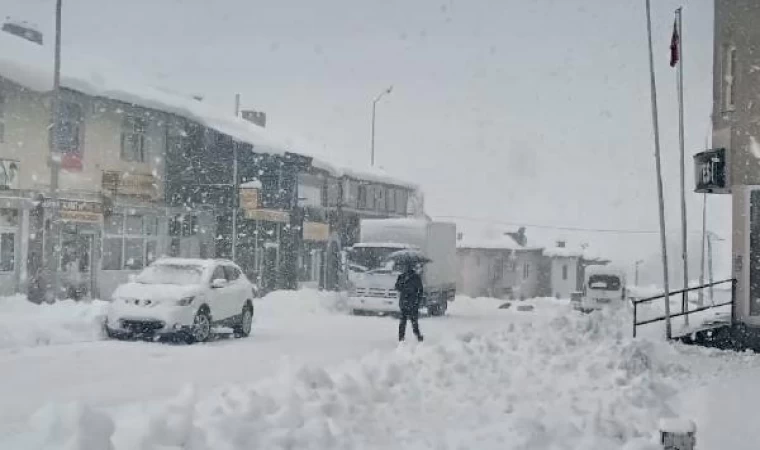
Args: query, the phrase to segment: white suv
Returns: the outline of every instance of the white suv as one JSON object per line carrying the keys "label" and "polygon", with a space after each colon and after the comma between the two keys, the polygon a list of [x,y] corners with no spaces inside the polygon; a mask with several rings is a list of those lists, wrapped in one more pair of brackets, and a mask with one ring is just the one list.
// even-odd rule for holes
{"label": "white suv", "polygon": [[256,290],[237,265],[227,260],[164,258],[153,263],[128,283],[120,285],[113,294],[106,321],[106,331],[109,337],[122,338],[136,336],[158,337],[172,335],[181,337],[189,343],[206,341],[212,333],[212,325],[232,327],[236,336],[245,337],[250,334],[254,310],[252,301]]}

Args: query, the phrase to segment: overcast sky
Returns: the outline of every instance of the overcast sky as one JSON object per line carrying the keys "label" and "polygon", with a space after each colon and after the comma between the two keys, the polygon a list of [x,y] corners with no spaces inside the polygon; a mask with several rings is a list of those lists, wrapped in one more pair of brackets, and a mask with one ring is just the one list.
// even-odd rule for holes
{"label": "overcast sky", "polygon": [[[387,0],[382,2],[350,0],[216,0],[64,0],[64,66],[66,48],[123,64],[124,69],[181,91],[204,94],[205,100],[233,111],[234,93],[241,92],[244,106],[267,111],[270,128],[298,134],[314,142],[325,157],[357,166],[368,166],[371,99],[392,83],[394,91],[378,105],[376,150],[378,164],[394,175],[417,181],[425,189],[428,211],[434,215],[485,217],[511,222],[597,228],[657,230],[657,210],[650,105],[644,0]],[[701,203],[693,188],[691,154],[703,148],[709,127],[712,68],[712,0],[691,0],[684,11],[687,182],[692,230],[700,229]],[[677,0],[654,0],[653,15],[669,229],[678,230],[678,161],[675,71],[668,66],[670,37]],[[658,251],[658,235],[578,235],[557,231],[570,238],[587,240],[624,264]],[[52,25],[54,0],[0,0],[0,13],[38,22],[45,31]],[[711,196],[712,228],[728,238],[730,222],[727,197]]]}

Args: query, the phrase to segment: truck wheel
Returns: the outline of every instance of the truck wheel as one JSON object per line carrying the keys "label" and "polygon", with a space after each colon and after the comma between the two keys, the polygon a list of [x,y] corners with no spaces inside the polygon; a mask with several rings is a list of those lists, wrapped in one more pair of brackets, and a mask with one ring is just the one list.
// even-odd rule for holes
{"label": "truck wheel", "polygon": [[441,304],[439,304],[432,305],[428,308],[431,316],[435,316],[437,317],[445,315],[447,308],[447,303],[445,302]]}

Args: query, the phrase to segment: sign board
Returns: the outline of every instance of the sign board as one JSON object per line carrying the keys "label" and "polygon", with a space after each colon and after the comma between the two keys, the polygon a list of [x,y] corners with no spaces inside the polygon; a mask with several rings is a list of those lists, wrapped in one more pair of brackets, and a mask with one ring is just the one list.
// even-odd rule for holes
{"label": "sign board", "polygon": [[240,207],[246,211],[251,210],[258,210],[260,207],[259,201],[260,197],[260,190],[257,188],[247,188],[241,187],[239,194]]}
{"label": "sign board", "polygon": [[111,171],[103,171],[102,186],[104,190],[112,194],[116,194],[151,199],[156,199],[158,196],[158,191],[156,178],[150,174],[145,174]]}
{"label": "sign board", "polygon": [[245,209],[245,218],[251,220],[256,220],[273,222],[286,223],[290,223],[290,214],[286,211],[275,210],[265,209]]}
{"label": "sign board", "polygon": [[[102,203],[97,202],[74,200],[60,199],[58,202],[61,220],[66,221],[75,222],[98,223],[102,221],[103,215],[103,207]],[[52,199],[45,199],[42,206],[49,208],[54,206]]]}
{"label": "sign board", "polygon": [[325,223],[313,222],[304,222],[303,227],[303,239],[309,241],[324,242],[328,241],[330,232],[329,225]]}
{"label": "sign board", "polygon": [[19,163],[16,161],[4,159],[0,159],[0,189],[6,190],[9,189],[19,189]]}
{"label": "sign board", "polygon": [[727,182],[727,173],[726,150],[723,148],[705,151],[694,155],[695,179],[696,186],[694,192],[701,193],[730,193],[730,188]]}

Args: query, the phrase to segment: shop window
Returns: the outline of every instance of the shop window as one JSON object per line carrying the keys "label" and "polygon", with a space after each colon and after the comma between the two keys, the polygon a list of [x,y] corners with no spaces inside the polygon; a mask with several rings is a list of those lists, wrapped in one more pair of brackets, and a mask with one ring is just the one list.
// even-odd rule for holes
{"label": "shop window", "polygon": [[170,236],[183,237],[193,236],[193,235],[197,234],[198,228],[198,220],[196,216],[183,215],[179,215],[171,218],[169,225],[169,232]]}
{"label": "shop window", "polygon": [[103,242],[102,269],[107,270],[140,270],[157,258],[157,243],[158,221],[157,217],[149,215],[134,215],[113,214],[105,219],[105,235]]}
{"label": "shop window", "polygon": [[0,233],[0,271],[5,272],[13,271],[15,267],[15,233]]}
{"label": "shop window", "polygon": [[0,208],[0,227],[18,227],[18,210],[14,209],[8,209]]}

